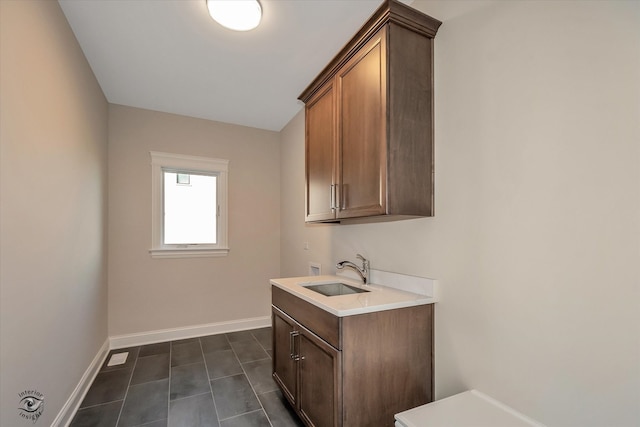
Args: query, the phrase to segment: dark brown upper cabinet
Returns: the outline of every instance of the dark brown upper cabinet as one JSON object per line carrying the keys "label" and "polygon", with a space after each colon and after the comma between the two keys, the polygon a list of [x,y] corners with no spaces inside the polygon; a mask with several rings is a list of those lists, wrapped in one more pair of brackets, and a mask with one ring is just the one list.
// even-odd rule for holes
{"label": "dark brown upper cabinet", "polygon": [[357,219],[371,221],[433,216],[433,190],[434,184],[433,143],[433,40],[441,22],[394,0],[387,0],[381,6],[298,98],[305,103],[306,179],[305,213],[307,222],[332,222]]}

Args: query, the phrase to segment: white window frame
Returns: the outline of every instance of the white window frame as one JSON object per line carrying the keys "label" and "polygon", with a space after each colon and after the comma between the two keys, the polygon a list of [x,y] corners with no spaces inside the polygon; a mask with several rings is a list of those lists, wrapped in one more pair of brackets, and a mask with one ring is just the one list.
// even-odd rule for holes
{"label": "white window frame", "polygon": [[[151,151],[152,187],[152,244],[149,252],[153,258],[173,258],[214,257],[225,256],[229,253],[228,238],[228,160]],[[164,213],[164,202],[163,195],[164,191],[163,176],[165,170],[215,175],[217,179],[217,201],[218,205],[217,232],[217,244],[174,244],[168,245],[163,243]]]}

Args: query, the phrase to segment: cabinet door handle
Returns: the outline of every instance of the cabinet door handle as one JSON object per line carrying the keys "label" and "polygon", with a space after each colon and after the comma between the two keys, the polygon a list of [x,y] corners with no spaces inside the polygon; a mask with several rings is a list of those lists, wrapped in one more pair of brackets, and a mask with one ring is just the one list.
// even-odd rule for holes
{"label": "cabinet door handle", "polygon": [[294,330],[290,332],[290,358],[295,360],[296,356],[297,357],[294,353],[295,353],[295,337],[299,335],[299,331]]}
{"label": "cabinet door handle", "polygon": [[333,185],[330,185],[330,209],[335,209],[335,185],[331,184]]}

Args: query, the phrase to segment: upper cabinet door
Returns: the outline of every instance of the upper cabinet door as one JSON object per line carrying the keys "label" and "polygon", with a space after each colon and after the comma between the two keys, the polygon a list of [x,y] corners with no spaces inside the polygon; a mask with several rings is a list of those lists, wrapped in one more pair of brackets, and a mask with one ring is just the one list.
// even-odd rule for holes
{"label": "upper cabinet door", "polygon": [[305,211],[306,221],[317,221],[330,220],[335,218],[336,191],[334,166],[335,162],[335,97],[332,79],[306,104],[306,172]]}
{"label": "upper cabinet door", "polygon": [[386,30],[384,27],[339,70],[336,76],[338,127],[337,153],[338,175],[337,198],[337,218],[349,218],[384,214],[386,207],[386,100],[387,93],[386,74]]}

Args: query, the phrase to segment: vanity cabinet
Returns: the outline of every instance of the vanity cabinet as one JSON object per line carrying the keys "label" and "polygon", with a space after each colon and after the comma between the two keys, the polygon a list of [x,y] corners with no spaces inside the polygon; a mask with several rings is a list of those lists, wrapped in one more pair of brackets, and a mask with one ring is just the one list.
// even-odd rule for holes
{"label": "vanity cabinet", "polygon": [[390,219],[433,215],[433,39],[441,22],[394,0],[386,0],[362,28],[299,97],[305,104],[306,222],[326,222],[360,218],[386,217]]}
{"label": "vanity cabinet", "polygon": [[296,412],[307,426],[324,427],[371,426],[394,425],[394,414],[433,401],[433,304],[428,304],[341,317],[336,316],[276,286],[272,286],[273,377]]}
{"label": "vanity cabinet", "polygon": [[274,359],[274,378],[281,387],[284,394],[296,409],[302,419],[310,426],[338,426],[338,384],[340,377],[340,352],[318,337],[278,309],[273,308],[273,317],[275,338],[274,343],[274,355],[279,354]]}

